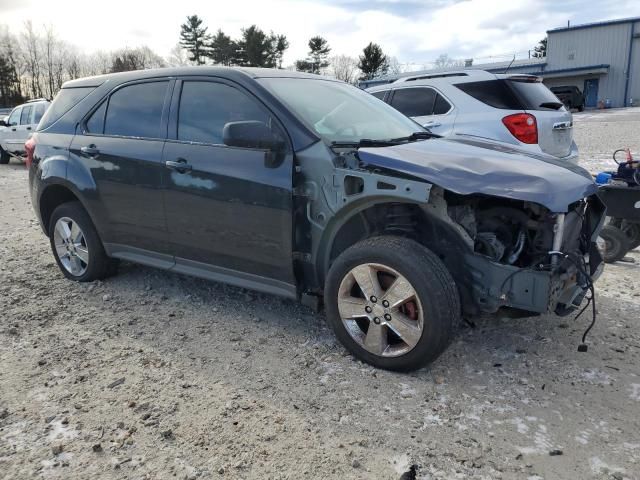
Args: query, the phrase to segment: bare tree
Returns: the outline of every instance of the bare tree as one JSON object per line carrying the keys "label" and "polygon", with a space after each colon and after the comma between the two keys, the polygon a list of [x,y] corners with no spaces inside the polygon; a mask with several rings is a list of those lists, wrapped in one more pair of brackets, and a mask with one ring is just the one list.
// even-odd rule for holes
{"label": "bare tree", "polygon": [[111,72],[117,72],[164,67],[166,66],[164,60],[147,46],[144,46],[133,49],[127,48],[114,52],[112,58]]}
{"label": "bare tree", "polygon": [[42,66],[40,52],[40,40],[34,31],[31,20],[24,23],[24,30],[22,34],[23,52],[25,62],[27,78],[26,77],[27,88],[33,98],[42,97]]}
{"label": "bare tree", "polygon": [[168,56],[166,62],[169,66],[176,67],[187,66],[192,64],[188,59],[188,53],[178,42],[170,51]]}
{"label": "bare tree", "polygon": [[461,60],[457,60],[450,57],[446,53],[438,56],[434,63],[435,68],[444,68],[459,67],[464,66],[465,62]]}
{"label": "bare tree", "polygon": [[326,73],[335,77],[335,78],[351,84],[356,84],[361,72],[358,67],[358,59],[344,55],[336,55],[338,56],[333,56],[328,59],[329,67],[326,69]]}

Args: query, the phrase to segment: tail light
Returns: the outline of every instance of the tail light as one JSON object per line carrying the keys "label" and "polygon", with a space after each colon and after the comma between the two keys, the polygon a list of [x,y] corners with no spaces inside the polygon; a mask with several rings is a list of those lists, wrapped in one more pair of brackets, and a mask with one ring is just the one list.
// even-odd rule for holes
{"label": "tail light", "polygon": [[510,115],[503,118],[502,122],[514,137],[523,143],[530,144],[538,144],[538,136],[537,123],[535,118],[533,115],[524,113]]}
{"label": "tail light", "polygon": [[33,159],[36,143],[33,137],[32,137],[25,142],[26,158],[26,166],[28,170],[33,162]]}

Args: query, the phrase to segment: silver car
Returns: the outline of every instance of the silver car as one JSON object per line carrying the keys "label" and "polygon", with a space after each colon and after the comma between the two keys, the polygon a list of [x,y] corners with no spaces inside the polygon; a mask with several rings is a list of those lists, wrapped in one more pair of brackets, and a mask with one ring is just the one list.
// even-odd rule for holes
{"label": "silver car", "polygon": [[12,156],[21,157],[25,152],[24,144],[35,130],[40,120],[46,111],[50,103],[47,99],[36,99],[14,108],[11,112],[7,119],[2,121],[0,125],[0,164],[7,164]]}
{"label": "silver car", "polygon": [[574,162],[578,161],[578,150],[573,138],[573,122],[571,114],[557,97],[542,83],[539,77],[528,75],[493,74],[482,70],[465,70],[456,72],[443,72],[403,77],[393,83],[369,88],[368,92],[381,99],[433,132],[442,136],[471,141],[475,138],[511,145],[517,149],[533,154],[547,155]]}

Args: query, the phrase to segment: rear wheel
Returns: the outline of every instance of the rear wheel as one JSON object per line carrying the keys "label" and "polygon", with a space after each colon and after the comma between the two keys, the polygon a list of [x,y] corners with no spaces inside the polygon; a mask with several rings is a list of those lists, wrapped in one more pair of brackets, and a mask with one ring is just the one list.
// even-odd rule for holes
{"label": "rear wheel", "polygon": [[0,164],[8,164],[10,160],[10,155],[0,147]]}
{"label": "rear wheel", "polygon": [[629,250],[629,240],[623,231],[612,225],[605,225],[602,229],[599,235],[599,246],[601,247],[603,259],[607,263],[612,263],[621,260]]}
{"label": "rear wheel", "polygon": [[453,335],[454,328],[460,319],[460,301],[455,283],[442,261],[433,253],[413,240],[397,237],[375,237],[360,242],[347,249],[335,260],[328,273],[325,285],[325,302],[328,320],[337,337],[352,354],[361,360],[378,367],[391,370],[408,371],[422,367],[437,358],[449,343]]}
{"label": "rear wheel", "polygon": [[614,226],[621,230],[628,237],[629,241],[629,250],[632,250],[640,246],[640,223],[635,222],[631,222],[620,218],[612,218],[609,224]]}
{"label": "rear wheel", "polygon": [[75,281],[86,282],[104,278],[115,273],[117,262],[107,256],[97,232],[89,216],[79,202],[70,202],[58,206],[52,214],[49,227],[49,236],[52,250],[57,263],[63,274],[68,278]]}

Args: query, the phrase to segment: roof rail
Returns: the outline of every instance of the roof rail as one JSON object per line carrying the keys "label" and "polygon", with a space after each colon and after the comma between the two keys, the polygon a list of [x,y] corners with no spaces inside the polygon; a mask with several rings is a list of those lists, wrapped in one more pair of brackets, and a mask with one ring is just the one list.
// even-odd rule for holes
{"label": "roof rail", "polygon": [[46,98],[38,98],[30,100],[29,100],[24,103],[30,103],[44,101],[51,101]]}
{"label": "roof rail", "polygon": [[405,75],[398,78],[394,83],[417,81],[422,80],[430,80],[454,77],[484,77],[492,75],[488,72],[477,68],[470,68],[463,70],[455,70],[435,71],[431,73],[424,72],[412,75]]}

